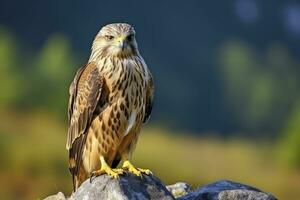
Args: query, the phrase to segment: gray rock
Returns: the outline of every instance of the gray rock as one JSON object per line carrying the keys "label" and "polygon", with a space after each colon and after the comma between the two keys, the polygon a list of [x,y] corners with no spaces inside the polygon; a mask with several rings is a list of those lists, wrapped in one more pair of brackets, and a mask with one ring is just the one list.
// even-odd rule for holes
{"label": "gray rock", "polygon": [[66,199],[63,193],[62,192],[58,192],[57,194],[46,197],[44,200],[66,200]]}
{"label": "gray rock", "polygon": [[219,193],[218,198],[221,200],[242,200],[240,199],[247,200],[271,200],[275,198],[273,197],[272,197],[268,194],[262,192],[247,190],[240,189],[242,190],[231,190],[221,191],[223,192]]}
{"label": "gray rock", "polygon": [[225,180],[221,181],[218,181],[214,183],[201,187],[194,191],[182,197],[178,198],[178,200],[277,200],[275,197],[270,194],[263,192],[256,188],[246,185]]}
{"label": "gray rock", "polygon": [[[150,199],[157,200],[181,200],[277,200],[275,197],[268,193],[263,192],[256,188],[246,185],[225,180],[216,182],[199,188],[194,191],[193,192],[188,184],[180,182],[166,187],[162,184],[160,180],[154,176],[150,176],[144,175],[140,177],[128,173],[123,175],[118,179],[114,179],[107,175],[104,175],[94,178],[90,184],[90,180],[85,181],[78,189],[68,200],[136,200],[146,200]],[[66,200],[66,199],[63,193],[59,192],[58,194],[47,197],[45,200]]]}
{"label": "gray rock", "polygon": [[85,181],[71,196],[68,200],[107,200],[105,199],[114,200],[146,200],[150,199],[155,200],[173,200],[174,198],[172,195],[162,183],[159,179],[154,176],[143,175],[142,177],[138,177],[129,173],[119,176],[119,179],[114,179],[107,175],[104,175],[94,178],[90,184],[90,180]]}
{"label": "gray rock", "polygon": [[186,195],[191,192],[192,192],[192,190],[191,186],[186,183],[182,182],[177,182],[179,183],[176,183],[172,185],[168,185],[167,188],[172,194],[175,198],[176,198]]}

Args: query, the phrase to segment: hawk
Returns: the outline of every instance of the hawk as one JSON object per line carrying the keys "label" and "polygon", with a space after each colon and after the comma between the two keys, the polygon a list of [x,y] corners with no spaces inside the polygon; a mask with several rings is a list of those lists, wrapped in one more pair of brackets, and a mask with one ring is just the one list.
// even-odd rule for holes
{"label": "hawk", "polygon": [[[142,56],[140,55],[135,37],[135,30],[131,25],[124,23],[117,23],[103,26],[94,39],[90,57],[86,65],[80,68],[77,72],[69,90],[70,95],[68,109],[68,133],[66,147],[69,152],[69,169],[72,175],[74,192],[88,177],[98,176],[105,173],[116,178],[126,170],[140,177],[142,173],[150,174],[150,170],[138,168],[132,165],[129,160],[137,142],[142,124],[148,121],[152,109],[154,88],[152,76]],[[122,168],[116,168],[122,159],[123,163]]]}

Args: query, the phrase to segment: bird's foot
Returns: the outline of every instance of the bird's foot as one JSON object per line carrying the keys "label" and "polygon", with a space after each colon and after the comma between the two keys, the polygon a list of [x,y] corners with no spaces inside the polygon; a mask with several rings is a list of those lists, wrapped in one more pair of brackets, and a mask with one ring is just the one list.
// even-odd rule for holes
{"label": "bird's foot", "polygon": [[124,161],[122,168],[125,169],[134,174],[137,176],[141,176],[142,174],[143,173],[149,175],[153,173],[148,169],[145,169],[137,168],[132,165],[129,160],[125,160],[127,161]]}
{"label": "bird's foot", "polygon": [[103,157],[100,158],[101,164],[101,168],[98,170],[92,172],[90,178],[90,182],[92,182],[93,177],[95,177],[105,174],[107,174],[113,178],[117,179],[117,177],[118,179],[120,174],[121,176],[124,172],[124,170],[122,169],[116,169],[118,168],[114,169],[110,168],[103,158]]}
{"label": "bird's foot", "polygon": [[151,170],[147,169],[137,168],[139,171],[143,173],[148,175],[152,175],[153,173],[152,174]]}
{"label": "bird's foot", "polygon": [[125,174],[124,173],[124,169],[120,168],[114,168],[116,169],[111,169],[119,175]]}

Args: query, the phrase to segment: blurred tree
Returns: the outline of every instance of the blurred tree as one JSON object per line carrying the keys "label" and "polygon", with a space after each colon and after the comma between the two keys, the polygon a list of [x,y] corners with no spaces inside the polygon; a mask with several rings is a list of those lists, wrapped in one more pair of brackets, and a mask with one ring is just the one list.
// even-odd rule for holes
{"label": "blurred tree", "polygon": [[287,163],[289,166],[296,167],[300,168],[300,122],[300,99],[292,110],[292,111],[290,116],[289,116],[285,126],[280,137],[279,138],[279,158],[283,163]]}
{"label": "blurred tree", "polygon": [[47,41],[42,49],[37,56],[35,66],[32,70],[31,78],[33,78],[31,88],[33,95],[31,99],[34,106],[46,108],[47,110],[62,113],[66,113],[66,106],[68,99],[68,89],[71,79],[73,75],[72,71],[74,64],[74,60],[72,56],[71,48],[69,42],[65,36],[58,34],[53,34]]}
{"label": "blurred tree", "polygon": [[259,134],[265,131],[271,131],[276,132],[282,123],[280,123],[288,113],[290,105],[294,102],[295,97],[297,94],[297,72],[296,74],[297,64],[292,59],[287,49],[283,45],[277,44],[271,45],[264,56],[264,53],[259,54],[246,43],[239,41],[229,41],[221,48],[220,63],[220,72],[223,84],[223,89],[227,107],[233,114],[239,127],[245,127],[251,132]]}
{"label": "blurred tree", "polygon": [[17,72],[18,59],[17,52],[17,48],[15,40],[9,31],[4,28],[5,27],[0,27],[0,92],[0,108],[6,108],[12,106],[17,100],[20,96],[20,84],[19,80],[20,78]]}

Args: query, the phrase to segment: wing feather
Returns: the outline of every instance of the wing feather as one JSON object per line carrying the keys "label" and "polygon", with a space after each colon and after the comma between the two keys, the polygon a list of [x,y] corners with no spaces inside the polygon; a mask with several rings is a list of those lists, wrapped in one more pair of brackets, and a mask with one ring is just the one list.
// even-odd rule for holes
{"label": "wing feather", "polygon": [[74,183],[74,177],[79,171],[80,164],[82,157],[82,153],[83,149],[86,139],[86,134],[95,115],[96,108],[99,103],[103,101],[104,97],[107,93],[105,85],[105,81],[97,69],[96,64],[92,62],[93,63],[89,63],[78,70],[74,79],[70,87],[70,94],[68,112],[68,124],[69,124],[67,140],[66,147],[69,152],[69,168],[72,174]]}
{"label": "wing feather", "polygon": [[93,118],[93,114],[98,103],[101,95],[104,82],[103,77],[99,73],[96,67],[95,63],[89,63],[89,64],[79,69],[70,87],[69,109],[69,115],[68,119],[69,125],[66,147],[69,150],[72,146],[74,140],[84,133],[89,126]]}
{"label": "wing feather", "polygon": [[148,71],[149,75],[148,83],[147,85],[146,98],[145,113],[143,121],[143,123],[146,123],[149,119],[152,111],[153,105],[154,89],[154,85],[153,78],[150,72],[151,71]]}

